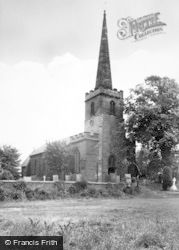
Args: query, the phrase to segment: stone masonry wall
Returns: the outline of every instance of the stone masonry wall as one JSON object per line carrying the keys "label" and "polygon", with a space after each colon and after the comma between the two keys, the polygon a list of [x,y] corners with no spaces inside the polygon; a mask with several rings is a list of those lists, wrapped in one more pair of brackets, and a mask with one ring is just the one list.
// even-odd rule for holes
{"label": "stone masonry wall", "polygon": [[[24,183],[26,183],[27,187],[31,188],[33,190],[37,188],[42,189],[47,191],[55,189],[54,188],[54,186],[56,182],[50,181],[42,182],[44,181],[28,181]],[[110,184],[106,182],[101,183],[99,182],[88,182],[88,186],[93,187],[97,189],[101,189],[106,188],[107,184],[108,185]],[[20,181],[13,181],[15,180],[9,181],[11,180],[7,180],[3,181],[0,181],[0,186],[4,186],[5,187],[10,188],[12,187],[14,183],[18,183]],[[64,184],[65,188],[69,188],[75,181],[61,181],[63,182],[59,182]],[[111,183],[111,185],[116,185],[115,183]]]}

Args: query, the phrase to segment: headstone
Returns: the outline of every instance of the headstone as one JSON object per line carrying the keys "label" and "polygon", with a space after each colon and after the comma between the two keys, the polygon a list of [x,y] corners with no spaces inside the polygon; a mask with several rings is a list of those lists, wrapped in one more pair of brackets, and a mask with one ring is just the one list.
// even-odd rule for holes
{"label": "headstone", "polygon": [[76,181],[80,182],[81,180],[82,182],[82,175],[80,174],[76,174]]}
{"label": "headstone", "polygon": [[172,191],[177,191],[178,190],[176,184],[176,179],[175,176],[172,180],[172,185],[170,189]]}
{"label": "headstone", "polygon": [[53,175],[53,180],[54,182],[59,181],[58,175]]}
{"label": "headstone", "polygon": [[65,181],[70,181],[71,180],[71,176],[69,175],[65,175]]}
{"label": "headstone", "polygon": [[32,180],[31,176],[24,176],[23,179],[25,181],[32,181]]}
{"label": "headstone", "polygon": [[116,183],[119,184],[120,182],[120,176],[118,174],[116,177]]}
{"label": "headstone", "polygon": [[43,176],[43,181],[46,181],[46,176]]}
{"label": "headstone", "polygon": [[116,180],[116,174],[114,173],[112,173],[110,174],[111,182],[114,182],[115,184]]}
{"label": "headstone", "polygon": [[125,178],[127,186],[131,186],[132,181],[131,180],[131,174],[125,174]]}

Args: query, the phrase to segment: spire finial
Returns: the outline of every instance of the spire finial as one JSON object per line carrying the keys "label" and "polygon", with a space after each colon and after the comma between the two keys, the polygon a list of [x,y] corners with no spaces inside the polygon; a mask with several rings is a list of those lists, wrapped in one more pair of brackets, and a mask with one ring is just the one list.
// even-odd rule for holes
{"label": "spire finial", "polygon": [[107,28],[106,19],[106,12],[104,9],[104,15],[103,20],[102,31],[100,48],[98,64],[97,75],[96,80],[96,84],[95,89],[97,89],[100,87],[102,87],[106,89],[112,89],[112,82],[111,75],[110,62],[108,44]]}

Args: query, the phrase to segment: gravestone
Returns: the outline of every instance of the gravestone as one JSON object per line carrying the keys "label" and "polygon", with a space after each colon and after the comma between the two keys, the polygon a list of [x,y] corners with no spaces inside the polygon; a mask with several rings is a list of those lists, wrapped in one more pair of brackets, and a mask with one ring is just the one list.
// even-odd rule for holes
{"label": "gravestone", "polygon": [[114,173],[110,173],[110,176],[111,182],[115,183],[116,181],[116,174]]}
{"label": "gravestone", "polygon": [[76,181],[78,182],[82,181],[82,175],[80,174],[76,174]]}
{"label": "gravestone", "polygon": [[59,181],[59,179],[58,175],[53,175],[53,181],[55,182]]}
{"label": "gravestone", "polygon": [[119,184],[120,182],[120,176],[118,174],[116,177],[116,183]]}
{"label": "gravestone", "polygon": [[32,180],[31,176],[24,176],[23,179],[23,181],[32,181]]}
{"label": "gravestone", "polygon": [[175,176],[172,180],[172,185],[170,189],[172,191],[177,191],[178,190],[176,184],[176,179]]}
{"label": "gravestone", "polygon": [[127,186],[131,186],[132,181],[131,178],[131,174],[125,174],[125,179]]}

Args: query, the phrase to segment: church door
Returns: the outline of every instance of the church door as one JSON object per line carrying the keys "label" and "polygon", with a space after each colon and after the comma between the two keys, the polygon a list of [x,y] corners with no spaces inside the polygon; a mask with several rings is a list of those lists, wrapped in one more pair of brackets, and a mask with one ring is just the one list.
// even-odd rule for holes
{"label": "church door", "polygon": [[115,173],[116,169],[115,164],[115,156],[114,155],[110,155],[108,161],[108,175],[112,174],[110,173]]}

